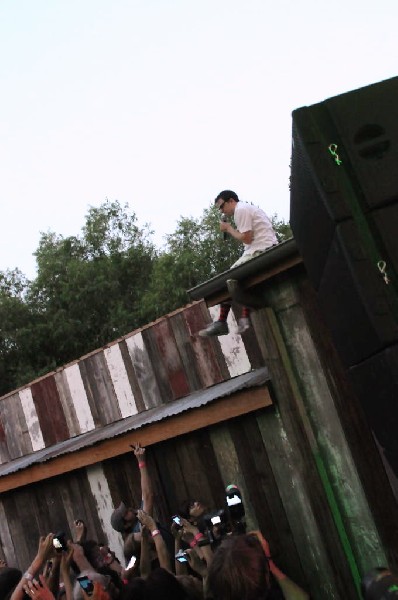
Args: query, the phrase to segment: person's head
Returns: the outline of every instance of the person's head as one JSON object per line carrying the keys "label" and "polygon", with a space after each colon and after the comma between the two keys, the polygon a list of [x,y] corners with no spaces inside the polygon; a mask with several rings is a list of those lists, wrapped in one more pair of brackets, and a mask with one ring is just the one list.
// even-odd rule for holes
{"label": "person's head", "polygon": [[131,507],[127,507],[124,502],[121,502],[117,508],[113,512],[111,516],[111,525],[113,529],[121,533],[131,530],[137,522],[137,511]]}
{"label": "person's head", "polygon": [[183,587],[173,574],[162,568],[158,568],[151,572],[146,580],[146,596],[147,600],[186,600],[187,595]]}
{"label": "person's head", "polygon": [[1,600],[8,598],[21,579],[22,573],[19,569],[6,567],[0,569],[0,596]]}
{"label": "person's head", "polygon": [[232,216],[234,213],[237,201],[239,203],[239,199],[237,194],[231,190],[225,190],[220,192],[216,198],[214,202],[222,214],[224,214],[227,216]]}
{"label": "person's head", "polygon": [[194,500],[190,499],[192,500],[187,500],[182,503],[179,510],[178,514],[184,518],[188,520],[193,520],[195,521],[200,518],[206,513],[207,509],[206,505],[200,500]]}
{"label": "person's head", "polygon": [[262,600],[267,598],[270,583],[268,562],[261,545],[257,538],[251,535],[240,535],[226,538],[215,552],[208,573],[208,586],[214,598],[218,600]]}
{"label": "person's head", "polygon": [[203,582],[196,577],[189,575],[176,575],[176,578],[180,584],[184,589],[187,599],[188,600],[203,600]]}

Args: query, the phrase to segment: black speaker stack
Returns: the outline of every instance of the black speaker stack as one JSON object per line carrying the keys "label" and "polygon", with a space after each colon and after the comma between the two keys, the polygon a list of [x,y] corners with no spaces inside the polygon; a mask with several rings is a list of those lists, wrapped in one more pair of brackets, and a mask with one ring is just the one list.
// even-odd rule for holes
{"label": "black speaker stack", "polygon": [[317,293],[318,301],[338,352],[350,378],[372,429],[390,465],[398,477],[398,77],[337,96],[311,106],[293,111],[293,137],[291,175],[291,205],[290,224],[309,277]]}

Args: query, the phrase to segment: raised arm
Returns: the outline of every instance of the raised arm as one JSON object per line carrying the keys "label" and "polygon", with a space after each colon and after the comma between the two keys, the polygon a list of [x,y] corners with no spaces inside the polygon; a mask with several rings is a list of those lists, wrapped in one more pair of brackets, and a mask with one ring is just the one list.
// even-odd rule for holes
{"label": "raised arm", "polygon": [[49,533],[46,537],[42,536],[39,540],[38,550],[36,555],[31,564],[23,575],[12,595],[10,600],[22,600],[24,593],[24,587],[35,578],[44,565],[47,560],[53,552],[53,534]]}
{"label": "raised arm", "polygon": [[146,460],[146,449],[142,447],[137,443],[131,446],[137,460],[140,471],[142,500],[143,502],[142,508],[145,513],[149,515],[153,515],[153,493],[151,480],[149,474],[147,467]]}
{"label": "raised arm", "polygon": [[301,588],[291,580],[278,568],[272,559],[268,542],[262,535],[260,531],[253,531],[249,534],[255,535],[261,544],[265,554],[268,559],[270,572],[271,572],[277,581],[283,593],[286,600],[309,600],[310,596]]}

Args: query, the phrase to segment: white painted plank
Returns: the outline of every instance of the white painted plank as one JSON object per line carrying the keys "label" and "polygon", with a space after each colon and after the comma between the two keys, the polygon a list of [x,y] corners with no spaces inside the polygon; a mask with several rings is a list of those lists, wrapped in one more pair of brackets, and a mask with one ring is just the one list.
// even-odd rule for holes
{"label": "white painted plank", "polygon": [[[228,314],[228,323],[230,334],[218,337],[219,342],[231,377],[234,377],[251,371],[252,367],[250,362],[241,336],[236,333],[237,327],[237,323],[232,310]],[[214,306],[209,308],[209,310],[212,320],[217,320],[219,316],[219,306]]]}
{"label": "white painted plank", "polygon": [[78,363],[77,363],[65,368],[64,372],[69,389],[73,402],[81,433],[84,433],[95,428],[95,425],[81,375]]}
{"label": "white painted plank", "polygon": [[118,343],[104,349],[104,354],[112,381],[122,417],[127,417],[136,414],[138,412],[133,392],[131,388],[127,373],[119,345]]}
{"label": "white painted plank", "polygon": [[19,391],[19,395],[27,426],[32,445],[33,451],[39,450],[45,447],[44,440],[42,434],[38,417],[34,403],[30,387],[24,389]]}
{"label": "white painted plank", "polygon": [[90,488],[96,503],[97,513],[103,530],[107,537],[109,547],[114,551],[121,564],[125,565],[123,550],[123,543],[122,536],[112,528],[110,521],[114,508],[107,480],[104,473],[101,465],[95,465],[86,469]]}

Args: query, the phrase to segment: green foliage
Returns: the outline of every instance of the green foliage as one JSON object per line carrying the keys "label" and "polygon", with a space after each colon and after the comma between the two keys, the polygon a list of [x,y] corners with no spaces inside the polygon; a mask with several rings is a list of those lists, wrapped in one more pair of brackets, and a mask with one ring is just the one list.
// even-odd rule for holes
{"label": "green foliage", "polygon": [[[99,208],[90,208],[80,236],[64,237],[53,232],[42,233],[36,255],[38,276],[30,283],[19,270],[0,272],[0,396],[53,369],[79,357],[187,303],[187,290],[200,284],[228,269],[241,254],[242,246],[228,235],[225,241],[219,229],[220,212],[214,208],[204,210],[202,217],[197,219],[181,217],[174,232],[168,236],[164,250],[158,252],[150,240],[151,233],[147,226],[138,227],[135,214],[118,202],[106,200]],[[273,216],[273,222],[280,240],[291,235],[289,225]]]}

